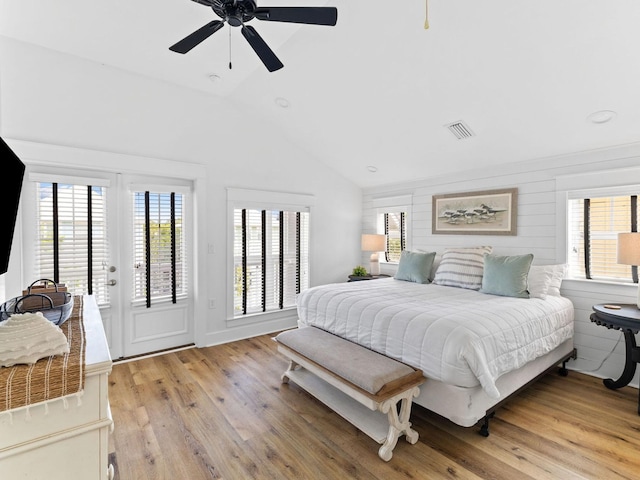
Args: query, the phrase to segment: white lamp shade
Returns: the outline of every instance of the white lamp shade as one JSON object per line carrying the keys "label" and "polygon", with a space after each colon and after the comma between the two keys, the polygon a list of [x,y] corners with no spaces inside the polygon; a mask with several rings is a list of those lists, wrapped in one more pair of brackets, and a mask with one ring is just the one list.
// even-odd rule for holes
{"label": "white lamp shade", "polygon": [[384,251],[386,247],[386,239],[385,235],[379,234],[363,234],[361,241],[361,247],[362,251],[377,252]]}
{"label": "white lamp shade", "polygon": [[631,233],[622,233],[618,234],[617,253],[617,263],[621,264],[638,266],[640,263],[640,233],[633,232]]}

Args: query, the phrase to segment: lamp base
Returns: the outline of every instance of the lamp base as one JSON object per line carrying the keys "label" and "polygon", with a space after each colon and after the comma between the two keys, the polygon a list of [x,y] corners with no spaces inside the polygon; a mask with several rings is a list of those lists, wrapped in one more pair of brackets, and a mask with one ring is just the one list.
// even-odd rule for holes
{"label": "lamp base", "polygon": [[375,253],[371,255],[370,260],[370,275],[379,275],[380,273],[380,269],[378,255],[379,254]]}

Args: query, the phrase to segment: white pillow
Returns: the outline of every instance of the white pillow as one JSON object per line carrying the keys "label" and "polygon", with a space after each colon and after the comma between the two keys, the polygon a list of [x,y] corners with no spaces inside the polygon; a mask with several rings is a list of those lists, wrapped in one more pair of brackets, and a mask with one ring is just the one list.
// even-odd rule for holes
{"label": "white pillow", "polygon": [[492,247],[488,246],[465,248],[456,248],[446,249],[443,254],[440,264],[437,269],[433,283],[438,285],[459,287],[474,290],[478,290],[482,287],[482,282],[484,266],[484,255],[492,253]]}
{"label": "white pillow", "polygon": [[547,294],[553,296],[561,296],[560,290],[563,278],[565,277],[568,270],[568,264],[559,264],[554,266],[554,270],[552,280],[550,284],[548,289]]}
{"label": "white pillow", "polygon": [[530,293],[530,297],[544,299],[547,295],[556,296],[560,296],[560,287],[563,279],[566,273],[567,264],[558,264],[556,265],[532,265],[529,271],[528,280],[528,289]]}
{"label": "white pillow", "polygon": [[529,271],[528,278],[528,288],[531,298],[539,298],[543,299],[546,298],[553,276],[554,266],[552,265],[532,265]]}

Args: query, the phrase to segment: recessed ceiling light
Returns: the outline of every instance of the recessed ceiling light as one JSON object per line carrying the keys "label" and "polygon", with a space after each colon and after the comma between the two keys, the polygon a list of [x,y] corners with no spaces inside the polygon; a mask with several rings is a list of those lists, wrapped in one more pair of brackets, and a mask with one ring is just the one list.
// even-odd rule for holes
{"label": "recessed ceiling light", "polygon": [[215,74],[210,74],[208,77],[211,82],[213,83],[217,83],[221,82],[222,78],[219,75]]}
{"label": "recessed ceiling light", "polygon": [[275,103],[280,107],[285,109],[290,107],[290,102],[286,99],[282,97],[278,97],[275,99]]}
{"label": "recessed ceiling light", "polygon": [[377,167],[370,165],[366,167],[369,172],[372,173],[376,173],[378,171]]}
{"label": "recessed ceiling light", "polygon": [[608,122],[612,120],[616,117],[617,113],[615,111],[607,110],[601,110],[591,113],[587,118],[587,120],[595,124],[603,124]]}

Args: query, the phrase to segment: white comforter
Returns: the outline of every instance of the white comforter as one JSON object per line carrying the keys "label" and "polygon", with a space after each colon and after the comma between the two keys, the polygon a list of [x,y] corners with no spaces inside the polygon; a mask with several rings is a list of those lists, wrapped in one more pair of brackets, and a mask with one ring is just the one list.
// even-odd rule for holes
{"label": "white comforter", "polygon": [[412,283],[391,279],[325,285],[306,290],[298,298],[299,326],[312,325],[333,333],[422,370],[425,376],[458,386],[471,387],[481,384],[488,395],[495,398],[500,397],[494,381],[503,374],[519,368],[532,360],[549,352],[573,335],[574,312],[572,303],[566,298],[549,296],[544,300],[535,298],[525,299],[495,296],[460,288]]}

